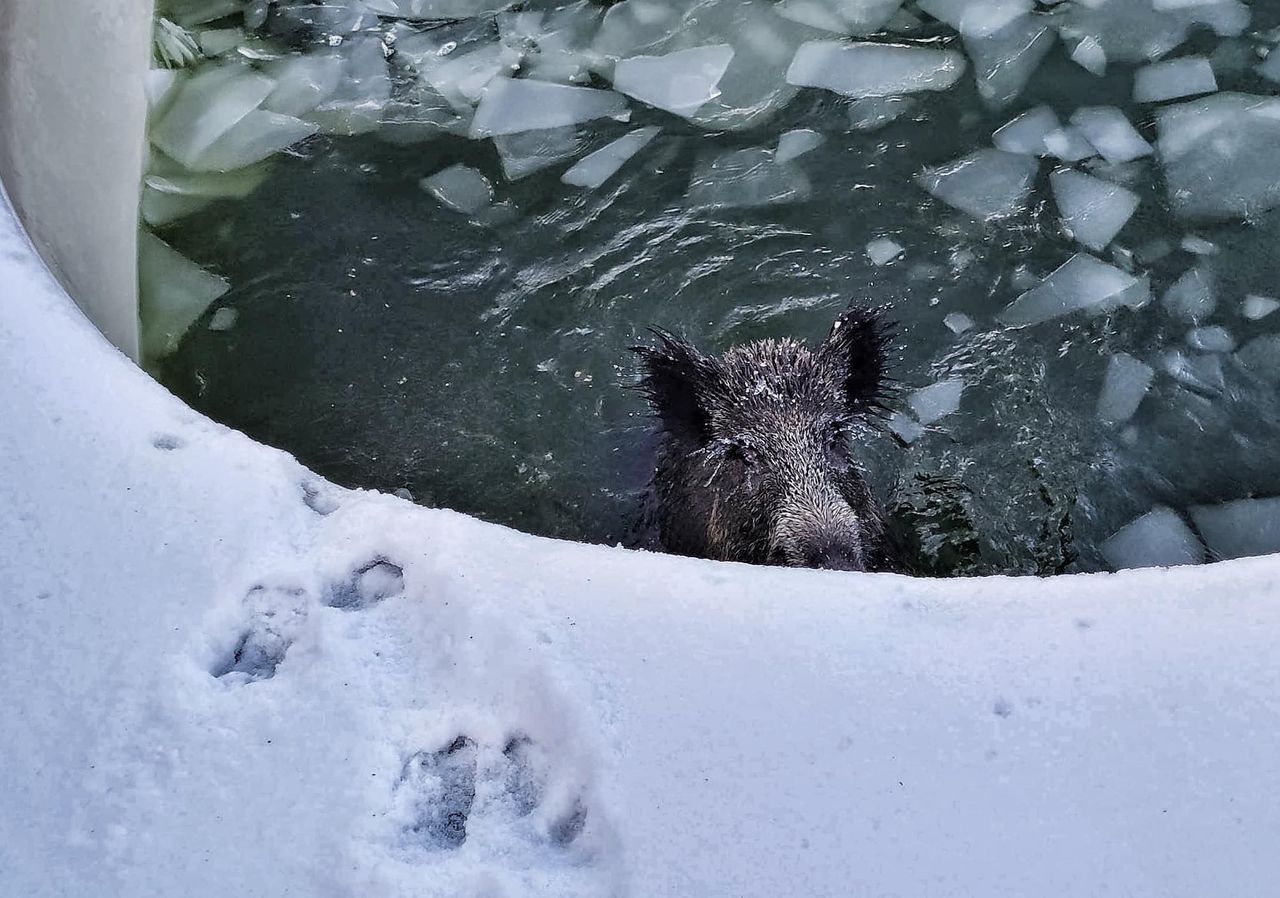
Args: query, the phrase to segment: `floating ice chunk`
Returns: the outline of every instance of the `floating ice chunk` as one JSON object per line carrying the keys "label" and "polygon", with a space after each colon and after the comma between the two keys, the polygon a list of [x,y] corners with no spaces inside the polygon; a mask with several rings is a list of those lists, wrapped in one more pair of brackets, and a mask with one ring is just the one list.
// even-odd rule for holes
{"label": "floating ice chunk", "polygon": [[1236,346],[1234,338],[1224,327],[1215,325],[1211,326],[1194,328],[1188,332],[1186,342],[1192,348],[1202,352],[1219,353],[1225,353],[1233,351]]}
{"label": "floating ice chunk", "polygon": [[1062,5],[1057,25],[1067,41],[1090,37],[1100,45],[1108,61],[1137,63],[1158,59],[1171,51],[1185,40],[1191,27],[1197,24],[1207,25],[1221,36],[1238,36],[1248,24],[1250,10],[1237,0],[1203,3],[1187,8],[1162,10],[1154,8],[1148,0],[1090,0]]}
{"label": "floating ice chunk", "polygon": [[1081,107],[1071,114],[1070,121],[1084,137],[1103,157],[1109,163],[1117,164],[1128,162],[1152,153],[1152,147],[1134,128],[1122,111],[1115,107]]}
{"label": "floating ice chunk", "polygon": [[850,101],[848,108],[848,113],[850,128],[861,131],[872,131],[887,125],[912,109],[917,104],[913,97],[867,97]]}
{"label": "floating ice chunk", "polygon": [[[470,114],[474,105],[482,98],[490,85],[504,83],[514,72],[519,65],[520,53],[500,43],[489,44],[462,52],[448,51],[448,43],[423,56],[420,68],[422,79],[464,115]],[[521,84],[537,84],[541,82],[526,80]]]}
{"label": "floating ice chunk", "polygon": [[145,84],[149,113],[153,119],[157,119],[167,106],[168,102],[173,96],[176,88],[180,82],[186,79],[186,73],[177,69],[151,69],[147,72]]}
{"label": "floating ice chunk", "polygon": [[546,13],[530,10],[514,13],[502,13],[496,19],[503,42],[524,52],[521,71],[523,77],[560,83],[580,83],[589,80],[590,59],[587,46],[598,28],[603,11],[596,5],[578,2]]}
{"label": "floating ice chunk", "polygon": [[239,28],[227,28],[206,30],[199,32],[198,39],[201,51],[206,57],[213,58],[220,57],[232,52],[245,43],[246,36],[244,31]]}
{"label": "floating ice chunk", "polygon": [[1061,129],[1061,123],[1051,108],[1046,105],[1041,105],[1019,115],[995,131],[992,136],[992,142],[999,149],[1008,152],[1041,156],[1050,154],[1044,140],[1048,135]]}
{"label": "floating ice chunk", "polygon": [[1217,246],[1214,243],[1196,235],[1189,234],[1184,236],[1180,242],[1180,246],[1185,251],[1197,255],[1216,255],[1219,251]]}
{"label": "floating ice chunk", "polygon": [[734,56],[734,49],[726,43],[675,51],[661,56],[637,56],[620,60],[615,66],[613,80],[615,90],[654,107],[679,115],[688,116],[719,95],[718,85]]}
{"label": "floating ice chunk", "polygon": [[1030,193],[1039,164],[1034,157],[1012,154],[994,149],[982,149],[953,162],[925,170],[915,178],[916,182],[935,197],[982,220],[1014,214],[1023,208]]}
{"label": "floating ice chunk", "polygon": [[1215,290],[1215,280],[1211,271],[1203,265],[1197,265],[1187,271],[1167,290],[1162,298],[1162,303],[1174,315],[1185,320],[1196,322],[1208,317],[1215,311],[1218,302]]}
{"label": "floating ice chunk", "polygon": [[1163,506],[1158,506],[1126,525],[1102,543],[1099,548],[1103,557],[1114,570],[1150,567],[1166,567],[1202,563],[1205,558],[1204,548],[1189,527],[1175,511]]}
{"label": "floating ice chunk", "polygon": [[682,27],[682,15],[675,5],[653,0],[629,0],[609,6],[592,43],[592,52],[599,57],[616,59],[631,56],[662,47]]}
{"label": "floating ice chunk", "polygon": [[795,129],[783,133],[779,138],[775,155],[776,161],[780,163],[789,161],[814,149],[822,144],[826,140],[823,135],[810,129]]}
{"label": "floating ice chunk", "polygon": [[475,138],[563,127],[604,117],[619,116],[626,112],[627,106],[625,99],[614,92],[524,79],[503,79],[492,80],[485,89],[470,128],[470,136]]}
{"label": "floating ice chunk", "polygon": [[349,41],[342,46],[345,56],[343,74],[337,88],[321,103],[305,116],[308,120],[316,122],[323,132],[348,136],[370,132],[378,129],[383,109],[391,98],[392,87],[384,46],[378,38],[370,36]]}
{"label": "floating ice chunk", "polygon": [[852,97],[884,97],[925,90],[944,90],[956,82],[965,69],[965,58],[956,51],[907,46],[829,41],[809,41],[800,46],[786,74],[787,82],[794,85],[823,88]]}
{"label": "floating ice chunk", "polygon": [[1054,44],[1054,32],[1040,16],[1028,15],[985,37],[964,37],[963,44],[973,64],[978,93],[990,108],[1001,108],[1018,96]]}
{"label": "floating ice chunk", "polygon": [[155,152],[144,182],[140,210],[144,221],[151,226],[162,226],[198,211],[217,199],[237,199],[245,197],[259,186],[265,178],[268,170],[266,166],[248,167],[225,173],[195,173]]}
{"label": "floating ice chunk", "polygon": [[342,79],[344,68],[344,61],[339,55],[322,53],[293,56],[265,63],[263,69],[276,83],[276,87],[262,104],[265,110],[293,116],[303,115],[315,109],[335,92]]}
{"label": "floating ice chunk", "polygon": [[515,181],[576,156],[583,148],[585,141],[575,126],[566,126],[558,128],[529,131],[493,137],[493,143],[500,157],[505,177],[510,181]]}
{"label": "floating ice chunk", "polygon": [[243,6],[243,0],[169,0],[166,8],[172,20],[183,26],[190,26],[208,23],[240,12]]}
{"label": "floating ice chunk", "polygon": [[199,172],[226,172],[260,162],[317,133],[319,125],[289,116],[263,110],[254,110],[189,163],[191,170]]}
{"label": "floating ice chunk", "polygon": [[563,183],[586,188],[597,188],[608,180],[629,160],[657,136],[661,128],[651,126],[632,131],[585,157],[565,172],[561,179]]}
{"label": "floating ice chunk", "polygon": [[154,361],[176,349],[184,334],[215,300],[227,292],[230,286],[226,280],[200,267],[148,232],[142,231],[139,236],[139,274],[140,320],[142,327],[142,355],[145,360]]}
{"label": "floating ice chunk", "polygon": [[761,148],[747,148],[700,160],[691,179],[688,195],[690,205],[713,207],[742,207],[770,205],[805,200],[811,195],[811,184],[805,175],[790,164],[777,162],[772,152]]}
{"label": "floating ice chunk", "polygon": [[1228,559],[1266,555],[1280,551],[1280,498],[1244,499],[1217,505],[1193,506],[1187,510],[1215,558]]}
{"label": "floating ice chunk", "polygon": [[1242,302],[1241,310],[1244,317],[1250,320],[1259,320],[1271,314],[1280,308],[1280,301],[1273,298],[1259,295],[1250,294],[1246,296]]}
{"label": "floating ice chunk", "polygon": [[1160,137],[1158,147],[1165,170],[1165,180],[1170,204],[1181,217],[1192,219],[1220,219],[1257,215],[1280,204],[1280,155],[1274,151],[1280,140],[1280,98],[1233,93],[1221,93],[1156,111]]}
{"label": "floating ice chunk", "polygon": [[246,67],[232,63],[210,68],[181,83],[165,113],[150,129],[151,141],[171,158],[188,166],[223,135],[258,107],[276,87],[273,80]]}
{"label": "floating ice chunk", "polygon": [[1161,354],[1161,365],[1165,372],[1180,384],[1198,392],[1214,395],[1221,394],[1225,388],[1225,380],[1220,356],[1215,354],[1189,354],[1176,350],[1168,350]]}
{"label": "floating ice chunk", "polygon": [[1096,251],[1102,250],[1125,225],[1139,205],[1138,195],[1124,187],[1069,169],[1061,169],[1051,173],[1050,178],[1052,190],[1064,224],[1079,242]]}
{"label": "floating ice chunk", "polygon": [[1280,82],[1280,53],[1274,47],[1268,54],[1266,58],[1257,66],[1257,71],[1259,75],[1272,81]]}
{"label": "floating ice chunk", "polygon": [[966,385],[962,378],[952,377],[915,391],[908,398],[908,403],[920,423],[926,426],[957,411]]}
{"label": "floating ice chunk", "polygon": [[894,411],[890,416],[887,423],[890,430],[900,438],[902,442],[909,445],[919,439],[925,433],[925,428],[911,417],[901,412]]}
{"label": "floating ice chunk", "polygon": [[1253,339],[1234,354],[1237,361],[1256,375],[1272,383],[1280,383],[1280,334],[1266,334]]}
{"label": "floating ice chunk", "polygon": [[918,7],[931,16],[950,25],[963,35],[974,37],[985,37],[999,31],[1030,12],[1035,4],[1031,0],[919,0]]}
{"label": "floating ice chunk", "polygon": [[877,33],[894,18],[904,0],[783,0],[775,5],[777,14],[792,21],[815,28],[847,35],[865,36]]}
{"label": "floating ice chunk", "polygon": [[943,317],[943,324],[954,333],[958,335],[967,331],[974,327],[974,323],[971,317],[963,313],[957,312],[952,312]]}
{"label": "floating ice chunk", "polygon": [[1125,423],[1134,415],[1150,387],[1154,377],[1153,368],[1128,354],[1119,351],[1109,359],[1102,388],[1097,401],[1096,414],[1101,421],[1112,426]]}
{"label": "floating ice chunk", "polygon": [[1110,311],[1122,305],[1139,305],[1145,297],[1145,285],[1142,280],[1085,253],[1078,253],[1044,279],[1040,285],[1018,297],[997,318],[1003,324],[1015,327],[1037,324],[1082,310],[1098,313]]}
{"label": "floating ice chunk", "polygon": [[450,209],[466,215],[473,215],[490,205],[493,199],[493,188],[489,180],[479,171],[461,164],[456,164],[420,181],[421,187]]}
{"label": "floating ice chunk", "polygon": [[1218,87],[1212,67],[1206,57],[1194,56],[1165,61],[1145,66],[1136,72],[1134,84],[1134,101],[1144,103],[1159,102],[1192,95],[1217,91]]}
{"label": "floating ice chunk", "polygon": [[1086,35],[1077,42],[1070,55],[1071,59],[1083,68],[1095,75],[1100,77],[1105,74],[1107,61],[1105,51],[1100,42],[1093,35]]}
{"label": "floating ice chunk", "polygon": [[1097,155],[1097,151],[1078,129],[1073,126],[1068,126],[1051,132],[1045,136],[1044,143],[1049,155],[1053,156],[1064,162],[1076,162]]}
{"label": "floating ice chunk", "polygon": [[869,242],[866,246],[866,253],[873,265],[882,266],[895,259],[905,250],[902,246],[888,237],[879,237]]}
{"label": "floating ice chunk", "polygon": [[208,330],[218,332],[224,332],[233,328],[238,317],[238,313],[236,309],[228,307],[217,309],[211,317],[208,326]]}

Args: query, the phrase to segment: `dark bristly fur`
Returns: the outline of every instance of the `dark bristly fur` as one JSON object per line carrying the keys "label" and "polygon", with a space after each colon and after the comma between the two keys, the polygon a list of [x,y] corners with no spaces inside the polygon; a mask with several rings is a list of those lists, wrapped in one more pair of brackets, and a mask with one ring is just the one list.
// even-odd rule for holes
{"label": "dark bristly fur", "polygon": [[657,524],[664,549],[677,554],[753,563],[858,570],[889,568],[883,519],[855,456],[859,433],[886,410],[888,328],[876,311],[854,307],[840,316],[826,340],[814,350],[791,339],[762,340],[731,349],[719,357],[704,356],[691,344],[667,332],[655,329],[656,345],[635,347],[644,369],[640,385],[662,427],[654,483]]}

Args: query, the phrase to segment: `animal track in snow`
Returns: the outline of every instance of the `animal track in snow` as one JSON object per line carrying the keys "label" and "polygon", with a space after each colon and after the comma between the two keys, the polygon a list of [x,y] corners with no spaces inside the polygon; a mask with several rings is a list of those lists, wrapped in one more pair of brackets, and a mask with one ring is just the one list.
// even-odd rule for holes
{"label": "animal track in snow", "polygon": [[401,819],[406,821],[405,834],[408,843],[433,852],[460,848],[477,830],[504,830],[528,840],[548,843],[562,849],[574,844],[587,823],[587,808],[580,798],[554,799],[549,795],[547,762],[538,746],[522,734],[509,738],[503,746],[481,744],[461,734],[445,747],[434,751],[418,751],[407,759],[394,793]]}
{"label": "animal track in snow", "polygon": [[295,587],[257,585],[246,596],[244,602],[249,611],[249,623],[238,639],[233,650],[210,671],[213,676],[236,682],[245,683],[271,678],[306,621],[309,597],[305,590]]}
{"label": "animal track in snow", "polygon": [[404,593],[403,569],[385,558],[378,557],[354,571],[351,577],[330,587],[326,600],[327,606],[348,610],[358,610],[372,607],[385,599]]}

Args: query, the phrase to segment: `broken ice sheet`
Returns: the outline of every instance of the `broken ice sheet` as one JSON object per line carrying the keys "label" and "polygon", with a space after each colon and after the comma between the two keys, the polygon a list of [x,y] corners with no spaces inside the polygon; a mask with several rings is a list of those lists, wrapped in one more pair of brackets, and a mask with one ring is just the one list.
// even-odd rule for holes
{"label": "broken ice sheet", "polygon": [[887,423],[890,430],[900,438],[903,443],[910,444],[914,442],[924,434],[925,428],[911,417],[901,412],[894,411],[890,416]]}
{"label": "broken ice sheet", "polygon": [[142,230],[139,235],[139,315],[142,333],[142,354],[145,361],[152,362],[175,350],[184,334],[213,302],[229,290],[230,284],[221,277],[205,270],[148,232]]}
{"label": "broken ice sheet", "polygon": [[1134,81],[1134,101],[1141,103],[1150,103],[1217,91],[1218,87],[1213,70],[1207,58],[1194,56],[1160,62],[1145,66],[1136,71]]}
{"label": "broken ice sheet", "polygon": [[290,116],[258,109],[251,112],[188,163],[191,170],[198,172],[227,172],[260,162],[314,135],[319,129],[318,125]]}
{"label": "broken ice sheet", "polygon": [[419,185],[447,207],[464,215],[473,215],[491,204],[493,197],[493,188],[489,180],[479,171],[461,164],[456,164],[422,180]]}
{"label": "broken ice sheet", "polygon": [[688,200],[694,207],[744,207],[768,205],[805,200],[811,195],[811,184],[804,174],[789,163],[777,163],[771,150],[760,148],[748,148],[701,159],[694,170],[688,193]]}
{"label": "broken ice sheet", "polygon": [[585,144],[585,139],[574,125],[564,127],[529,131],[493,137],[493,143],[501,160],[504,176],[510,181],[515,181],[576,156]]}
{"label": "broken ice sheet", "polygon": [[1119,164],[1148,155],[1152,152],[1152,147],[1134,128],[1122,111],[1115,107],[1080,107],[1071,114],[1070,121],[1108,163]]}
{"label": "broken ice sheet", "polygon": [[1266,555],[1280,552],[1280,498],[1244,499],[1217,505],[1192,506],[1189,510],[1192,519],[1216,559],[1229,559]]}
{"label": "broken ice sheet", "polygon": [[903,247],[893,240],[887,237],[879,237],[869,242],[866,246],[865,251],[873,265],[882,266],[897,258],[903,251]]}
{"label": "broken ice sheet", "polygon": [[892,20],[905,0],[782,0],[775,5],[777,15],[807,26],[844,35],[867,36],[877,33]]}
{"label": "broken ice sheet", "polygon": [[979,95],[988,107],[998,109],[1008,104],[1020,94],[1055,42],[1054,33],[1042,16],[1028,15],[1016,20],[998,31],[983,37],[963,37],[963,44],[972,62]]}
{"label": "broken ice sheet", "polygon": [[917,183],[936,198],[983,221],[1013,214],[1024,208],[1039,166],[1038,160],[1033,157],[1008,153],[994,149],[982,149],[949,163],[925,170],[915,177]]}
{"label": "broken ice sheet", "polygon": [[1069,169],[1061,169],[1051,173],[1050,178],[1052,190],[1064,224],[1079,243],[1100,252],[1125,225],[1139,205],[1138,195],[1124,187]]}
{"label": "broken ice sheet", "polygon": [[1030,0],[919,0],[918,6],[923,11],[936,19],[950,25],[963,35],[973,37],[985,37],[1001,30],[1031,11],[1035,4]]}
{"label": "broken ice sheet", "polygon": [[1061,123],[1051,108],[1046,105],[1041,105],[1019,115],[992,133],[992,141],[996,148],[1007,152],[1041,156],[1050,154],[1044,139],[1049,135],[1061,129]]}
{"label": "broken ice sheet", "polygon": [[884,97],[925,90],[944,90],[956,82],[965,69],[965,59],[959,52],[921,47],[832,41],[809,41],[800,46],[786,74],[786,80],[793,85],[822,88],[851,97]]}
{"label": "broken ice sheet", "polygon": [[258,107],[272,92],[276,86],[273,80],[239,63],[228,63],[209,68],[180,83],[175,89],[164,114],[150,129],[151,141],[171,158],[188,166],[218,139]]}
{"label": "broken ice sheet", "polygon": [[1221,357],[1215,354],[1185,353],[1179,350],[1167,350],[1160,355],[1161,365],[1166,374],[1182,385],[1198,392],[1211,395],[1221,394],[1225,388],[1225,381]]}
{"label": "broken ice sheet", "polygon": [[263,65],[263,71],[276,82],[275,88],[262,104],[265,110],[293,116],[300,116],[313,110],[332,95],[340,84],[344,69],[344,60],[336,54],[318,53],[292,56],[268,62]]}
{"label": "broken ice sheet", "polygon": [[1280,155],[1274,151],[1280,140],[1280,98],[1225,92],[1159,109],[1156,114],[1159,136],[1158,148],[1163,165],[1169,203],[1180,217],[1194,220],[1236,218],[1255,216],[1280,204]]}
{"label": "broken ice sheet", "polygon": [[1248,7],[1236,0],[1223,0],[1170,9],[1156,9],[1149,0],[1085,0],[1062,4],[1057,24],[1065,41],[1078,41],[1089,37],[1099,45],[1108,61],[1137,63],[1160,59],[1183,42],[1194,25],[1206,25],[1220,36],[1238,36],[1246,27],[1250,17]]}
{"label": "broken ice sheet", "polygon": [[847,108],[850,128],[861,131],[872,131],[887,125],[912,109],[917,104],[914,97],[867,97],[852,100]]}
{"label": "broken ice sheet", "polygon": [[952,377],[912,392],[908,397],[908,403],[916,417],[922,425],[928,425],[957,411],[966,385],[962,378]]}
{"label": "broken ice sheet", "polygon": [[625,99],[615,92],[523,79],[501,79],[492,80],[484,91],[469,131],[471,138],[516,134],[524,131],[543,130],[572,125],[604,117],[616,117],[624,114],[628,108]]}
{"label": "broken ice sheet", "polygon": [[1102,387],[1097,400],[1096,415],[1104,424],[1113,425],[1126,423],[1135,413],[1149,389],[1154,378],[1154,371],[1150,366],[1126,353],[1118,352],[1109,358]]}
{"label": "broken ice sheet", "polygon": [[1096,155],[1097,151],[1078,129],[1073,126],[1069,126],[1064,128],[1060,128],[1045,135],[1044,142],[1048,154],[1064,162],[1076,162]]}
{"label": "broken ice sheet", "polygon": [[1205,555],[1204,548],[1189,527],[1176,512],[1166,506],[1159,506],[1127,524],[1100,545],[1101,555],[1114,570],[1150,567],[1164,567],[1203,563]]}
{"label": "broken ice sheet", "polygon": [[734,56],[734,49],[727,44],[679,50],[659,56],[636,56],[619,60],[614,69],[613,84],[615,90],[656,108],[683,116],[691,115],[707,102],[719,95],[718,85]]}
{"label": "broken ice sheet", "polygon": [[1147,297],[1145,281],[1084,253],[1078,253],[1048,275],[1040,285],[1020,296],[996,317],[1002,324],[1015,327],[1037,324],[1081,310],[1097,313],[1110,311],[1122,305],[1140,305]]}
{"label": "broken ice sheet", "polygon": [[789,161],[820,146],[826,139],[823,135],[810,129],[801,128],[788,131],[782,134],[779,138],[775,155],[776,161],[780,163]]}
{"label": "broken ice sheet", "polygon": [[1280,308],[1280,300],[1273,298],[1254,294],[1250,294],[1245,297],[1241,305],[1241,312],[1244,317],[1250,320],[1259,320],[1271,314]]}
{"label": "broken ice sheet", "polygon": [[1199,264],[1185,272],[1176,282],[1167,289],[1162,299],[1163,305],[1174,315],[1185,320],[1196,322],[1209,317],[1217,307],[1217,298],[1213,273],[1205,264]]}
{"label": "broken ice sheet", "polygon": [[660,130],[656,125],[635,130],[586,156],[562,175],[562,182],[570,185],[588,188],[597,188],[610,178],[630,159],[656,137]]}

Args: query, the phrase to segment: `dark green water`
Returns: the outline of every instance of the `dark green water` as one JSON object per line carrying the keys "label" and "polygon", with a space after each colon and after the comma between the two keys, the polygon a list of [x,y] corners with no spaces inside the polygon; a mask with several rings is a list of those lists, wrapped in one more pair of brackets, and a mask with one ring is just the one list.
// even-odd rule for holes
{"label": "dark green water", "polygon": [[[558,180],[567,163],[506,185],[491,143],[450,138],[394,147],[375,136],[315,139],[278,162],[271,178],[247,200],[217,205],[160,233],[176,248],[229,278],[234,288],[217,304],[239,312],[234,329],[218,333],[199,323],[160,372],[164,382],[196,409],[275,446],[341,484],[411,492],[415,499],[541,534],[610,544],[630,539],[650,471],[652,446],[629,349],[654,325],[685,334],[710,351],[768,335],[819,339],[850,300],[888,306],[899,325],[897,376],[907,391],[956,374],[969,383],[961,409],[908,448],[884,433],[867,444],[867,456],[878,490],[919,543],[918,569],[938,573],[1042,573],[1101,569],[1097,543],[1156,502],[1182,506],[1280,492],[1280,400],[1227,358],[1222,395],[1192,391],[1161,374],[1127,431],[1103,428],[1093,409],[1109,353],[1122,349],[1148,361],[1163,348],[1182,346],[1187,327],[1153,305],[1097,317],[1073,317],[1019,330],[1002,330],[993,317],[1022,291],[1011,282],[1018,265],[1043,276],[1080,249],[1059,231],[1043,164],[1031,210],[998,226],[983,226],[931,198],[911,181],[918,170],[990,144],[990,133],[1018,112],[1048,101],[1063,120],[1078,105],[1115,104],[1126,110],[1149,141],[1155,130],[1128,101],[1133,67],[1118,65],[1102,80],[1080,71],[1056,46],[1022,97],[998,114],[983,108],[969,78],[944,94],[921,96],[912,116],[875,133],[849,132],[843,99],[806,90],[776,119],[746,133],[710,134],[634,103],[633,122],[590,125],[593,146],[643,124],[662,125],[660,136],[599,190],[581,191]],[[697,160],[738,147],[773,146],[779,133],[794,126],[818,129],[828,140],[796,162],[814,185],[808,201],[760,208],[691,209],[684,198]],[[1193,229],[1217,245],[1219,312],[1205,323],[1226,325],[1240,343],[1276,325],[1241,319],[1237,307],[1244,293],[1276,293],[1280,219]],[[1148,158],[1135,185],[1144,202],[1116,241],[1133,249],[1166,238],[1176,249],[1147,265],[1156,297],[1196,260],[1175,246],[1188,229],[1165,213],[1158,163]],[[418,187],[418,180],[458,161],[481,169],[516,208],[510,222],[482,227],[445,208]],[[869,263],[863,247],[884,234],[906,247],[903,257],[881,268]],[[941,324],[949,311],[969,314],[977,327],[957,337]],[[1220,87],[1271,93],[1253,74],[1243,72]]]}

